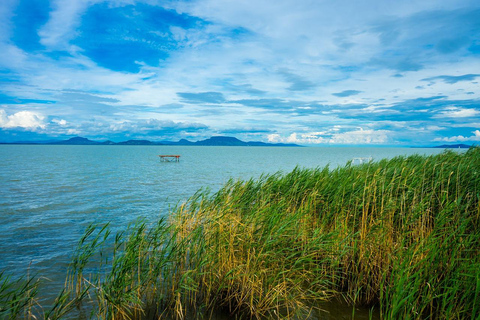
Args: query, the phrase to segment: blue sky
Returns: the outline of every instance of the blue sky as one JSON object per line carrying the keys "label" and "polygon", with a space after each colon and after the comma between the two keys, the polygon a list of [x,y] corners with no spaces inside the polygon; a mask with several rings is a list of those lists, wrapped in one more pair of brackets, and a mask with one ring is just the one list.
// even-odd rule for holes
{"label": "blue sky", "polygon": [[415,146],[451,143],[478,143],[480,139],[480,2],[465,0],[368,0],[364,1],[284,0],[197,0],[186,1],[126,0],[2,0],[0,4],[0,142],[69,138],[77,135],[97,140],[149,139],[154,141],[187,139],[196,141],[215,135],[229,135],[248,141],[290,142],[308,145],[382,145]]}

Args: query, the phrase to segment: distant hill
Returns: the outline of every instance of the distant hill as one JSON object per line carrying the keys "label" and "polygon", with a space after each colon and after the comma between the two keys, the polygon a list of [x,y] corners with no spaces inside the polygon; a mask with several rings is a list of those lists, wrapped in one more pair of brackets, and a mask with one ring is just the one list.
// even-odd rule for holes
{"label": "distant hill", "polygon": [[[168,145],[191,146],[281,146],[279,147],[292,146],[299,147],[299,145],[293,144],[283,144],[279,143],[275,144],[262,142],[257,142],[253,141],[247,142],[242,141],[234,137],[220,136],[215,136],[208,139],[194,142],[184,139],[182,139],[177,142],[168,141],[154,142],[147,140],[130,140],[117,143],[109,140],[101,142],[87,139],[89,138],[78,137],[74,137],[66,140],[58,141],[34,142],[22,142],[22,144],[37,144],[60,145],[154,145]],[[5,143],[8,144],[21,144],[18,142],[14,143]]]}
{"label": "distant hill", "polygon": [[155,143],[148,140],[129,140],[127,141],[116,143],[118,145],[161,145],[161,143]]}
{"label": "distant hill", "polygon": [[101,142],[90,140],[86,138],[80,137],[75,137],[67,140],[57,141],[46,143],[44,144],[65,145],[162,145],[162,143],[157,143],[147,140],[130,140],[116,143],[112,141],[108,140],[103,142]]}
{"label": "distant hill", "polygon": [[247,146],[248,144],[236,138],[232,137],[219,136],[215,136],[208,139],[195,142],[194,145],[205,146]]}
{"label": "distant hill", "polygon": [[180,145],[194,145],[195,143],[190,141],[186,139],[182,139],[180,140],[175,144]]}
{"label": "distant hill", "polygon": [[164,144],[168,145],[172,145],[191,146],[189,145],[198,146],[272,146],[285,147],[290,146],[299,147],[299,145],[293,144],[289,144],[275,143],[277,144],[261,142],[253,141],[245,142],[234,137],[220,136],[213,136],[213,137],[195,142],[190,141],[185,139],[181,139],[181,140],[177,142],[173,142],[163,141]]}
{"label": "distant hill", "polygon": [[435,148],[468,148],[472,147],[470,145],[462,144],[456,144],[452,145],[444,145],[432,147]]}
{"label": "distant hill", "polygon": [[103,143],[99,142],[93,141],[86,138],[80,137],[74,137],[67,140],[59,141],[57,141],[49,143],[47,144],[64,145],[100,145]]}
{"label": "distant hill", "polygon": [[295,144],[275,144],[260,142],[256,142],[252,141],[248,142],[245,142],[233,137],[219,136],[215,136],[208,139],[200,141],[195,142],[194,145],[205,146],[299,146]]}
{"label": "distant hill", "polygon": [[163,144],[168,145],[178,145],[182,146],[195,145],[195,142],[192,142],[186,139],[182,139],[177,142],[171,141],[162,141]]}

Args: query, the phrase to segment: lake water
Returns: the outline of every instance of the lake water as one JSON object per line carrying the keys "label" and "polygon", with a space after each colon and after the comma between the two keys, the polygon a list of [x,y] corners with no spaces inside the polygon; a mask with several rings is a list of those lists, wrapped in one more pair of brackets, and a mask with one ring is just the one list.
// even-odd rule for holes
{"label": "lake water", "polygon": [[[344,164],[355,157],[371,157],[375,160],[401,155],[441,153],[444,149],[373,148],[309,147],[302,148],[290,147],[213,147],[183,146],[65,146],[31,145],[0,145],[0,269],[15,277],[30,272],[49,278],[52,286],[63,283],[66,269],[75,245],[87,226],[93,222],[101,223],[110,222],[114,232],[120,230],[139,218],[155,221],[159,216],[168,214],[170,208],[183,201],[203,187],[216,191],[230,179],[248,179],[265,173],[288,172],[297,166],[313,168],[329,164],[333,167]],[[180,162],[160,162],[158,154],[181,154]]]}

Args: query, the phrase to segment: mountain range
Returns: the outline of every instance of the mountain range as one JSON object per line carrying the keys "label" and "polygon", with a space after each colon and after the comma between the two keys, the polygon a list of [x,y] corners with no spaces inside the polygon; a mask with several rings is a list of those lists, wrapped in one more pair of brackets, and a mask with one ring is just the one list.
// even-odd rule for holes
{"label": "mountain range", "polygon": [[293,144],[271,143],[267,143],[255,141],[244,142],[234,137],[219,136],[215,136],[208,139],[194,142],[184,139],[182,139],[177,142],[170,141],[154,142],[147,140],[131,140],[119,142],[114,142],[109,140],[100,142],[81,137],[74,137],[66,140],[39,142],[18,142],[14,144],[35,144],[58,145],[168,145],[191,146],[278,146],[282,147],[291,146],[299,147],[299,145]]}
{"label": "mountain range", "polygon": [[[269,143],[254,141],[244,142],[234,137],[220,136],[214,136],[207,139],[194,142],[184,139],[182,139],[176,142],[170,141],[153,142],[148,140],[130,140],[119,142],[114,142],[109,140],[103,141],[95,141],[80,137],[75,137],[65,140],[52,140],[36,142],[28,141],[22,141],[10,143],[0,142],[0,144],[28,144],[51,145],[150,145],[154,146],[163,145],[194,146],[266,146],[289,147],[300,147],[300,145],[295,144]],[[470,145],[462,144],[455,144],[451,145],[445,145],[429,147],[424,146],[419,148],[470,148]]]}

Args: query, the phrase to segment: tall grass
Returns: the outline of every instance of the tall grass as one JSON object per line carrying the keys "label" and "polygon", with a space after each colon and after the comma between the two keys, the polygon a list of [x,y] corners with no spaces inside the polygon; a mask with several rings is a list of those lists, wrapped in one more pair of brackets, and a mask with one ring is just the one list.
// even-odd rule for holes
{"label": "tall grass", "polygon": [[47,319],[52,314],[66,314],[78,308],[90,310],[90,317],[104,319],[207,318],[216,310],[221,309],[239,318],[307,318],[322,300],[340,299],[352,305],[362,305],[377,308],[382,319],[474,319],[480,316],[480,148],[473,148],[462,154],[448,152],[438,155],[401,157],[355,166],[350,163],[340,168],[296,169],[287,174],[266,175],[254,180],[230,181],[219,191],[212,195],[201,191],[171,213],[168,219],[161,219],[153,227],[144,222],[130,227],[110,241],[108,227],[90,227],[80,242],[67,279],[65,289],[57,300],[60,305],[43,314]]}
{"label": "tall grass", "polygon": [[27,277],[27,279],[22,278],[15,280],[1,272],[0,275],[0,319],[14,319],[21,316],[28,319],[32,318],[32,310],[37,293],[38,287],[38,282],[32,278]]}

